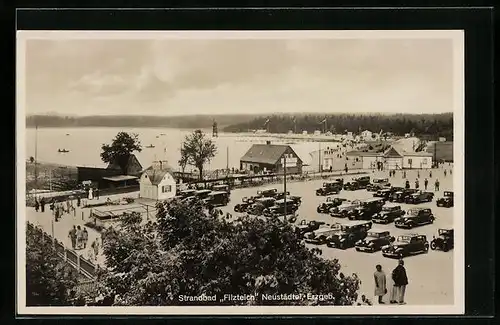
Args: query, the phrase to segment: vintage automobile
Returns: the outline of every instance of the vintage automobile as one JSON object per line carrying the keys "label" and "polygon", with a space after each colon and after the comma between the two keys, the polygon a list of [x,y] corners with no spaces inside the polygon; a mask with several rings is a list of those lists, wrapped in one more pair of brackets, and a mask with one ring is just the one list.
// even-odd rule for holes
{"label": "vintage automobile", "polygon": [[382,254],[384,257],[397,258],[401,258],[412,255],[423,253],[427,253],[429,249],[429,244],[425,235],[413,234],[409,234],[407,235],[403,235],[398,237],[395,242],[382,248]]}
{"label": "vintage automobile", "polygon": [[379,224],[388,224],[393,222],[398,218],[402,217],[405,213],[406,212],[402,209],[400,205],[387,203],[383,206],[381,211],[380,212],[375,214],[372,218],[372,222]]}
{"label": "vintage automobile", "polygon": [[385,230],[379,230],[371,229],[367,234],[366,238],[358,241],[355,246],[356,251],[369,252],[374,252],[379,251],[385,246],[389,245],[395,241],[395,237],[391,236],[389,231]]}
{"label": "vintage automobile", "polygon": [[374,192],[383,189],[390,188],[391,184],[390,185],[389,179],[385,178],[374,178],[371,183],[367,185],[366,189],[368,190],[366,191]]}
{"label": "vintage automobile", "polygon": [[213,191],[216,192],[223,191],[229,193],[230,193],[230,190],[229,185],[225,184],[221,184],[219,185],[214,185],[212,188]]}
{"label": "vintage automobile", "polygon": [[204,190],[199,190],[195,191],[194,196],[198,197],[197,198],[202,200],[208,197],[208,195],[213,191],[206,189],[202,189]]}
{"label": "vintage automobile", "polygon": [[418,191],[418,192],[411,194],[405,198],[405,203],[410,204],[417,204],[426,202],[430,202],[432,201],[434,197],[434,193],[432,192]]}
{"label": "vintage automobile", "polygon": [[330,215],[333,217],[343,218],[347,218],[357,207],[361,206],[361,201],[359,200],[354,200],[352,201],[346,201],[341,204],[338,206],[330,209]]}
{"label": "vintage automobile", "polygon": [[[291,193],[287,192],[286,197],[286,201],[288,202],[292,202],[297,205],[300,206],[302,202],[302,200],[300,196],[294,196],[289,194]],[[285,198],[285,194],[283,192],[276,194],[273,198],[276,200],[284,200]]]}
{"label": "vintage automobile", "polygon": [[350,248],[355,246],[356,242],[365,238],[366,238],[368,232],[372,226],[372,222],[368,221],[350,221],[339,225],[339,230],[336,232],[331,234],[327,237],[326,242],[327,246],[333,248],[345,249]]}
{"label": "vintage automobile", "polygon": [[204,203],[208,206],[215,207],[222,206],[226,206],[229,202],[230,200],[228,192],[222,191],[216,191],[218,192],[213,192],[209,193],[208,197],[203,200]]}
{"label": "vintage automobile", "polygon": [[325,196],[333,194],[338,194],[342,189],[343,183],[343,179],[336,179],[338,180],[323,183],[322,187],[316,190],[316,195],[319,196]]}
{"label": "vintage automobile", "polygon": [[285,193],[286,193],[287,199],[290,195],[290,192],[288,191],[286,192],[277,192],[273,197],[275,200],[280,200],[284,198],[285,197]]}
{"label": "vintage automobile", "polygon": [[436,205],[439,207],[453,207],[454,205],[454,193],[450,191],[445,191],[443,197],[438,198],[437,202],[436,200]]}
{"label": "vintage automobile", "polygon": [[305,240],[305,242],[311,244],[320,245],[325,244],[328,237],[333,234],[339,231],[340,230],[338,226],[339,225],[334,225],[330,226],[326,226],[322,227],[314,231],[310,232],[304,234]]}
{"label": "vintage automobile", "polygon": [[411,229],[418,226],[422,226],[427,224],[431,224],[434,222],[435,218],[430,208],[413,208],[409,209],[405,216],[403,216],[395,220],[395,227],[400,228]]}
{"label": "vintage automobile", "polygon": [[251,215],[261,216],[264,210],[264,209],[268,208],[274,205],[276,200],[274,198],[268,197],[262,197],[264,198],[259,198],[255,199],[255,203],[254,203],[249,207],[247,208],[246,212]]}
{"label": "vintage automobile", "polygon": [[406,197],[410,196],[410,195],[415,193],[419,191],[416,189],[403,189],[403,190],[395,192],[389,197],[389,202],[405,203]]}
{"label": "vintage automobile", "polygon": [[181,199],[181,200],[186,198],[191,197],[195,195],[196,190],[192,189],[186,189],[188,190],[179,191],[175,197],[177,199]]}
{"label": "vintage automobile", "polygon": [[271,198],[275,196],[278,192],[279,191],[275,188],[270,188],[272,189],[267,189],[259,191],[257,191],[257,196],[262,198],[271,197]]}
{"label": "vintage automobile", "polygon": [[347,201],[347,199],[335,197],[328,197],[325,202],[322,203],[318,205],[317,210],[318,213],[329,213],[332,208],[337,207],[343,203]]}
{"label": "vintage automobile", "polygon": [[234,212],[239,212],[241,213],[246,212],[247,208],[254,204],[255,202],[255,197],[243,197],[242,199],[242,203],[240,203],[236,204],[234,208]]}
{"label": "vintage automobile", "polygon": [[393,193],[390,188],[384,188],[377,190],[374,194],[373,192],[373,197],[377,197],[382,198],[386,200],[388,200],[391,194]]}
{"label": "vintage automobile", "polygon": [[430,244],[430,248],[433,250],[439,249],[445,252],[449,251],[449,250],[454,248],[454,230],[452,229],[439,229],[438,232],[438,236],[436,237],[434,236]]}
{"label": "vintage automobile", "polygon": [[363,177],[354,178],[351,182],[347,182],[343,187],[344,190],[355,191],[355,190],[366,189],[367,187],[370,183],[370,176],[361,176]]}
{"label": "vintage automobile", "polygon": [[373,198],[362,201],[360,206],[354,209],[348,216],[349,220],[371,220],[374,215],[382,210],[382,208],[385,204],[385,200],[381,198]]}
{"label": "vintage automobile", "polygon": [[317,221],[313,220],[308,222],[307,220],[301,220],[301,222],[296,226],[295,227],[295,232],[300,236],[298,237],[303,237],[303,235],[307,233],[312,232],[320,228],[320,226],[325,225],[325,222],[321,221]]}
{"label": "vintage automobile", "polygon": [[264,216],[269,217],[278,216],[282,216],[286,213],[287,215],[292,214],[293,214],[298,210],[299,206],[291,201],[287,200],[286,204],[286,212],[285,210],[285,201],[286,200],[282,199],[281,200],[277,200],[275,201],[273,206],[264,209],[262,213]]}

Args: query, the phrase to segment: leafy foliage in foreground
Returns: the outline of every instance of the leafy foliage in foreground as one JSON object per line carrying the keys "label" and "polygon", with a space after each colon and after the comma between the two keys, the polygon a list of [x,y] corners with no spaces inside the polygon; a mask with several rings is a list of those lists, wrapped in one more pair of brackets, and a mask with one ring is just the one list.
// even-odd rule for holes
{"label": "leafy foliage in foreground", "polygon": [[66,306],[71,305],[71,298],[70,291],[78,284],[78,276],[76,271],[71,267],[63,262],[57,255],[50,242],[42,240],[40,233],[27,227],[26,238],[26,306]]}
{"label": "leafy foliage in foreground", "polygon": [[[256,218],[248,218],[229,221],[219,215],[208,213],[200,203],[188,205],[173,201],[157,205],[157,221],[141,224],[139,215],[131,215],[124,219],[120,229],[108,229],[104,234],[104,253],[111,271],[105,275],[106,284],[119,295],[115,303],[121,305],[179,305],[179,295],[198,296],[202,295],[211,296],[217,295],[217,302],[202,302],[203,305],[240,304],[279,304],[283,305],[320,304],[350,305],[356,300],[359,283],[357,277],[344,277],[340,272],[340,265],[337,260],[330,261],[322,258],[318,249],[310,250],[299,240],[292,226],[276,219],[261,220]],[[329,300],[323,301],[263,301],[259,299],[262,294],[331,294]],[[256,301],[220,301],[224,294],[255,294]]]}

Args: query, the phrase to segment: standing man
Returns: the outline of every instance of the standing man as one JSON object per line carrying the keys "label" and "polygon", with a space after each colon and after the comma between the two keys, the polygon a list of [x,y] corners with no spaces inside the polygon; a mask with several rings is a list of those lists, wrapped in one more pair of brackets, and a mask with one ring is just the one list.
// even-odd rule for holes
{"label": "standing man", "polygon": [[446,177],[447,173],[445,168],[444,173],[444,177]]}
{"label": "standing man", "polygon": [[440,184],[438,179],[436,179],[435,184],[435,190],[436,192],[440,190],[439,189]]}
{"label": "standing man", "polygon": [[403,171],[403,178],[406,178],[406,171]]}
{"label": "standing man", "polygon": [[417,178],[415,181],[415,188],[418,189],[419,189],[419,182]]}
{"label": "standing man", "polygon": [[429,171],[429,178],[432,178],[432,171],[433,170]]}
{"label": "standing man", "polygon": [[74,224],[73,227],[69,232],[68,238],[69,237],[71,241],[72,247],[74,250],[76,247],[76,231],[77,233],[76,227]]}
{"label": "standing man", "polygon": [[420,171],[417,171],[417,178],[420,178]]}
{"label": "standing man", "polygon": [[424,181],[424,186],[425,190],[427,190],[428,184],[428,180],[426,177]]}
{"label": "standing man", "polygon": [[375,296],[378,296],[378,303],[380,304],[384,304],[383,299],[382,301],[383,296],[387,293],[386,280],[386,276],[382,269],[381,265],[376,265],[376,271],[374,272],[375,290]]}
{"label": "standing man", "polygon": [[405,183],[405,188],[408,189],[410,188],[410,183],[407,179]]}
{"label": "standing man", "polygon": [[42,197],[40,201],[40,206],[42,214],[45,210],[45,203],[46,203],[43,197]]}
{"label": "standing man", "polygon": [[397,303],[401,305],[406,304],[404,300],[406,285],[408,285],[408,280],[405,268],[404,267],[404,260],[400,259],[397,267],[393,270],[392,274],[392,278],[394,282],[395,291],[396,295],[391,298],[391,303]]}
{"label": "standing man", "polygon": [[98,201],[99,198],[99,190],[96,186],[95,191],[95,196]]}
{"label": "standing man", "polygon": [[84,226],[83,228],[82,237],[83,237],[82,239],[83,249],[85,249],[87,245],[88,239],[88,232],[86,228]]}
{"label": "standing man", "polygon": [[39,208],[39,203],[37,198],[35,198],[35,211],[38,212],[40,207]]}

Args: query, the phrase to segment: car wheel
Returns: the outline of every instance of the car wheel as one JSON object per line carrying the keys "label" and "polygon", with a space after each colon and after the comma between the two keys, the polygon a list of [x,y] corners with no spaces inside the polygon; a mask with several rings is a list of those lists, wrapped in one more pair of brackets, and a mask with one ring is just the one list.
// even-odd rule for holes
{"label": "car wheel", "polygon": [[415,224],[413,223],[409,223],[408,226],[409,229],[411,229],[415,227]]}
{"label": "car wheel", "polygon": [[294,223],[296,221],[296,217],[292,217],[289,221],[289,222]]}
{"label": "car wheel", "polygon": [[449,250],[449,248],[447,244],[443,244],[442,250],[445,252],[448,252]]}
{"label": "car wheel", "polygon": [[239,207],[237,206],[234,207],[234,212],[240,212],[239,209]]}
{"label": "car wheel", "polygon": [[321,212],[320,208],[317,208],[317,213],[321,213]]}
{"label": "car wheel", "polygon": [[435,242],[433,240],[430,245],[430,247],[432,250],[436,250],[437,247]]}

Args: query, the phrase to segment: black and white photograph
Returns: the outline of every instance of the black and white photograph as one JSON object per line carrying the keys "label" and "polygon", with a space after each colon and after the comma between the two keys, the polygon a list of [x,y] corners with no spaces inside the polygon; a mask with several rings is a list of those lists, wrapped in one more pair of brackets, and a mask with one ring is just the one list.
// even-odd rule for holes
{"label": "black and white photograph", "polygon": [[325,31],[17,31],[17,131],[17,312],[25,314],[104,314],[183,315],[202,314],[315,315],[392,314],[460,314],[464,312],[464,32],[459,30]]}

